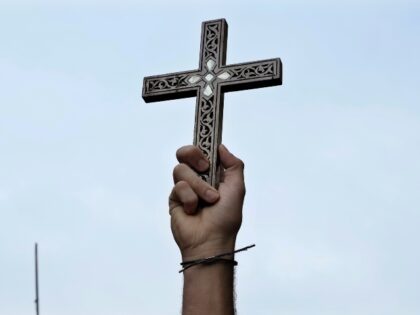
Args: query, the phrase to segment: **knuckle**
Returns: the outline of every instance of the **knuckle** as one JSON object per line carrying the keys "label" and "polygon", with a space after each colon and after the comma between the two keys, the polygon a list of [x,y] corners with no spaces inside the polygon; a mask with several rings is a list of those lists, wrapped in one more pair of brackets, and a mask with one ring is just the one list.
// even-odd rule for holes
{"label": "knuckle", "polygon": [[237,159],[237,160],[236,164],[239,169],[244,170],[245,166],[244,162],[240,159]]}
{"label": "knuckle", "polygon": [[186,146],[181,146],[183,147],[178,148],[176,152],[176,156],[178,160],[184,155],[184,153]]}
{"label": "knuckle", "polygon": [[173,178],[176,182],[176,179],[180,177],[181,175],[182,177],[182,175],[185,170],[186,165],[183,163],[181,163],[179,164],[174,167],[173,174]]}
{"label": "knuckle", "polygon": [[184,204],[187,206],[191,207],[195,206],[198,202],[198,197],[194,194],[190,194],[192,195],[187,196],[184,201]]}
{"label": "knuckle", "polygon": [[175,190],[178,191],[187,189],[189,186],[189,185],[186,181],[182,180],[181,180],[177,182],[175,186]]}
{"label": "knuckle", "polygon": [[192,145],[187,145],[179,148],[176,152],[176,156],[178,160],[178,161],[182,162],[181,161],[185,160],[187,156],[189,156],[192,152],[194,148]]}
{"label": "knuckle", "polygon": [[168,203],[170,214],[172,210],[173,209],[177,206],[178,202],[179,203],[177,195],[175,191],[175,187],[174,187],[171,192],[168,198]]}

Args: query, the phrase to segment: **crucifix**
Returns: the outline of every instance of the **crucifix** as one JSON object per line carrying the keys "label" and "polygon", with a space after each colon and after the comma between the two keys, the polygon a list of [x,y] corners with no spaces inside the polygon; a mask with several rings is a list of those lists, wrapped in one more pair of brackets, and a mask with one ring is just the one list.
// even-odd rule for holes
{"label": "crucifix", "polygon": [[194,133],[194,144],[200,148],[209,160],[210,164],[208,171],[199,175],[202,179],[217,188],[219,181],[218,148],[222,138],[222,127],[224,96],[225,92],[281,85],[282,81],[282,65],[279,58],[230,65],[226,65],[226,60],[228,25],[224,19],[206,21],[202,23],[201,47],[200,52],[199,69],[195,70],[145,77],[143,83],[142,97],[147,102],[152,102],[191,97],[196,97],[196,107]]}

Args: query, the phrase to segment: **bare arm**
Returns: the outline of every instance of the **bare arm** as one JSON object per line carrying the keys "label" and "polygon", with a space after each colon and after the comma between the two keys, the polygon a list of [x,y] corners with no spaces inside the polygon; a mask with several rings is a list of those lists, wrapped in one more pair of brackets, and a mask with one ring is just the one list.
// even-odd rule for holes
{"label": "bare arm", "polygon": [[[171,228],[176,242],[180,249],[183,261],[205,258],[210,256],[232,251],[235,247],[236,237],[242,222],[242,208],[245,191],[243,172],[243,163],[228,151],[224,146],[220,146],[219,151],[220,162],[224,170],[218,191],[216,190],[198,177],[196,172],[207,170],[209,165],[203,154],[196,146],[186,146],[178,150],[177,157],[180,163],[174,168],[174,181],[175,185],[169,199],[169,203],[171,218]],[[233,265],[229,263],[218,262],[210,265],[199,265],[191,267],[184,272],[183,308],[183,315],[226,315],[234,314],[233,273]],[[206,201],[207,207],[199,207],[199,202]]]}

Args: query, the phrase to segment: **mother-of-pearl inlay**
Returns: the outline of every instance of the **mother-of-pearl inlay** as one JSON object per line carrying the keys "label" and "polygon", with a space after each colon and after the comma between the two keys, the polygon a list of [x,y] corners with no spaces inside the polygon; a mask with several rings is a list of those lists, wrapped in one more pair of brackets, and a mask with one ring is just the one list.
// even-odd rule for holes
{"label": "mother-of-pearl inlay", "polygon": [[197,75],[193,75],[187,79],[190,84],[195,84],[202,80],[208,83],[204,86],[203,94],[207,97],[209,97],[213,95],[213,91],[214,87],[212,86],[212,82],[215,78],[216,77],[221,80],[225,80],[229,79],[231,76],[230,72],[224,71],[218,71],[216,74],[213,70],[215,69],[216,63],[213,59],[209,59],[206,63],[207,72],[202,76]]}
{"label": "mother-of-pearl inlay", "polygon": [[188,79],[188,81],[190,84],[194,84],[201,80],[201,77],[196,75],[192,76]]}
{"label": "mother-of-pearl inlay", "polygon": [[204,78],[206,81],[211,82],[209,81],[213,80],[214,77],[215,76],[210,73],[208,73]]}

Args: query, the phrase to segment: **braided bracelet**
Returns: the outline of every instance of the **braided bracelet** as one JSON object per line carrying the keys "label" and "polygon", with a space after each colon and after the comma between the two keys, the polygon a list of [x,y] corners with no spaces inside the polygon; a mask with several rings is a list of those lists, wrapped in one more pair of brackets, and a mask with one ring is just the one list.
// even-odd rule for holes
{"label": "braided bracelet", "polygon": [[232,252],[223,253],[218,255],[207,257],[209,258],[204,258],[193,260],[181,262],[180,265],[184,268],[179,271],[179,274],[183,272],[187,269],[196,265],[201,264],[211,264],[217,262],[231,263],[235,266],[239,265],[238,264],[234,259],[227,259],[222,257],[232,255],[239,252],[245,251],[253,247],[255,247],[255,243],[254,245],[247,246],[243,248],[236,250]]}

